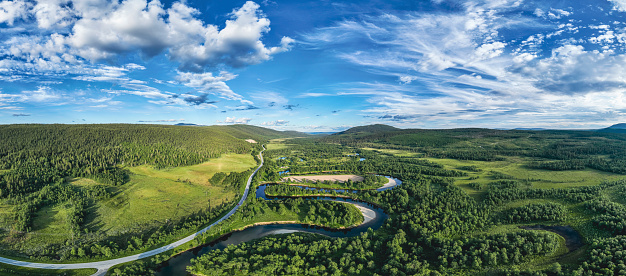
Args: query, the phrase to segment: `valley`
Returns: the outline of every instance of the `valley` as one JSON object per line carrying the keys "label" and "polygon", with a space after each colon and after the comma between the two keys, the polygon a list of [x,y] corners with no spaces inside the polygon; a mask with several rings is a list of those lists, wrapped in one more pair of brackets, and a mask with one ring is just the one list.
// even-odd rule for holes
{"label": "valley", "polygon": [[[226,151],[220,156],[182,166],[144,165],[106,167],[104,177],[59,172],[61,179],[33,191],[25,189],[22,196],[10,195],[3,198],[4,258],[42,263],[75,264],[87,268],[98,262],[138,254],[140,260],[120,263],[99,272],[113,275],[178,274],[188,271],[195,275],[232,274],[235,268],[245,274],[286,273],[385,275],[434,274],[457,275],[555,275],[593,272],[605,265],[604,261],[582,262],[586,258],[595,258],[590,248],[596,243],[611,243],[615,251],[619,251],[625,223],[626,182],[621,165],[626,152],[623,134],[566,131],[428,130],[404,130],[375,126],[364,126],[329,136],[281,137],[279,132],[264,136],[236,128],[233,138],[248,147],[249,154]],[[36,200],[26,228],[18,232],[14,220],[21,204],[31,204],[26,200]],[[80,195],[86,198],[78,222],[70,223]],[[572,247],[572,238],[550,228],[568,229],[580,237],[578,246]],[[289,260],[304,253],[315,258],[305,258],[295,266],[289,262],[268,260]],[[147,255],[142,253],[176,241],[176,247],[166,247]],[[87,270],[70,270],[71,276],[95,273]],[[4,167],[4,179],[20,167]],[[321,251],[316,247],[327,242],[339,244]],[[3,267],[29,275],[27,269]],[[101,179],[123,179],[122,183],[105,182]],[[272,250],[263,249],[267,241],[274,245]],[[258,144],[244,141],[252,136]]]}

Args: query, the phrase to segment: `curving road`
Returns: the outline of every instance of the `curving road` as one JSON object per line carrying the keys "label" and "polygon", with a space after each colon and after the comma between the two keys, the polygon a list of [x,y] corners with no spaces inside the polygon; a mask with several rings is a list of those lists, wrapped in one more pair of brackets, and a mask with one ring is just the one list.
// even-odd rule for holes
{"label": "curving road", "polygon": [[247,182],[243,196],[235,207],[224,216],[212,224],[187,237],[165,246],[145,252],[130,256],[108,260],[95,262],[66,264],[38,263],[21,261],[0,257],[0,263],[3,263],[22,267],[46,269],[77,269],[94,268],[98,270],[93,276],[105,275],[109,268],[116,265],[141,259],[153,256],[175,248],[188,242],[207,231],[211,228],[230,217],[234,214],[247,198],[253,177],[263,165],[264,161],[262,153],[265,149],[264,145],[262,150],[259,154],[261,162],[259,166],[250,176]]}

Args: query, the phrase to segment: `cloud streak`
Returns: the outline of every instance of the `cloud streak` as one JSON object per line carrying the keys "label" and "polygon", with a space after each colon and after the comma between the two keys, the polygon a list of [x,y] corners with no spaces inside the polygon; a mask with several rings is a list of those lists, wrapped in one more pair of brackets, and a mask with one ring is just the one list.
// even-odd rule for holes
{"label": "cloud streak", "polygon": [[[415,123],[426,121],[437,122],[442,126],[461,125],[468,122],[502,124],[494,120],[518,122],[530,114],[543,123],[575,117],[578,114],[602,114],[612,110],[625,110],[626,106],[623,100],[626,84],[624,79],[626,58],[622,46],[608,43],[616,43],[616,35],[604,26],[600,34],[577,40],[551,40],[551,45],[544,41],[546,37],[578,32],[581,26],[572,25],[567,18],[575,14],[562,8],[533,12],[541,18],[521,14],[519,1],[472,1],[463,3],[462,11],[447,13],[426,13],[385,14],[378,16],[365,16],[358,20],[345,20],[333,26],[321,28],[303,36],[304,43],[316,49],[332,48],[337,57],[368,70],[373,74],[397,77],[398,84],[366,82],[343,83],[333,95],[364,95],[372,106],[364,111],[365,115],[371,115],[382,120]],[[535,30],[521,43],[517,30]],[[327,93],[307,93],[304,97],[328,96]],[[624,118],[619,112],[611,115],[611,119]],[[353,41],[361,41],[356,46]]]}

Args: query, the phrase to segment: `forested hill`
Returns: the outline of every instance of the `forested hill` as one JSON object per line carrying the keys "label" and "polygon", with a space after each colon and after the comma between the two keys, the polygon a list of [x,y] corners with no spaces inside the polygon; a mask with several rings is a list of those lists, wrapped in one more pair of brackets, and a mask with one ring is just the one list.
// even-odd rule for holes
{"label": "forested hill", "polygon": [[280,137],[281,132],[256,127],[224,126],[195,127],[187,126],[143,125],[117,124],[89,125],[55,125],[0,125],[0,140],[3,144],[0,148],[0,197],[22,194],[35,191],[48,184],[63,181],[64,177],[88,177],[106,183],[117,185],[127,182],[128,173],[123,167],[147,164],[160,168],[193,165],[218,157],[225,153],[251,153],[253,148],[261,146],[243,141],[248,138],[261,140]]}
{"label": "forested hill", "polygon": [[312,135],[304,133],[293,131],[278,131],[266,128],[256,126],[241,124],[235,124],[237,125],[217,126],[211,126],[220,129],[228,133],[237,138],[244,139],[253,139],[258,141],[262,141],[272,139],[283,138],[304,137],[308,137]]}
{"label": "forested hill", "polygon": [[339,133],[333,134],[334,135],[356,134],[372,134],[396,131],[401,130],[392,126],[381,124],[373,124],[375,125],[370,125],[354,127]]}
{"label": "forested hill", "polygon": [[626,123],[620,123],[610,126],[610,127],[598,130],[600,132],[619,133],[626,133]]}
{"label": "forested hill", "polygon": [[346,146],[362,148],[396,149],[417,152],[426,157],[447,158],[462,160],[494,161],[503,160],[510,156],[518,156],[537,160],[527,165],[534,168],[553,170],[582,170],[589,168],[613,173],[626,174],[626,134],[591,131],[568,131],[548,130],[538,131],[516,130],[470,129],[430,130],[422,129],[397,129],[392,131],[360,132],[349,131],[335,135],[326,136],[318,139],[326,143],[336,143]]}

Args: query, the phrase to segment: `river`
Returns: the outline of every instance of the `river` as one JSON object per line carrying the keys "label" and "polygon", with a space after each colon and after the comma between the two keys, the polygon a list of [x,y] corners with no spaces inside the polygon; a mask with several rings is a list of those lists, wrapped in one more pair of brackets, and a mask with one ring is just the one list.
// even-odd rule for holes
{"label": "river", "polygon": [[[229,245],[234,245],[271,235],[299,232],[304,232],[324,235],[331,237],[351,237],[356,236],[364,232],[369,228],[375,230],[381,227],[384,222],[388,217],[382,210],[370,204],[349,199],[330,197],[304,197],[308,199],[327,200],[351,203],[374,214],[370,216],[370,220],[358,226],[348,229],[341,230],[310,226],[299,224],[289,224],[259,225],[248,228],[241,231],[237,231],[225,236],[221,239],[208,244],[182,253],[166,261],[161,268],[157,271],[156,275],[160,276],[179,275],[189,275],[185,268],[190,265],[192,259],[213,250],[226,248]],[[266,196],[265,191],[266,185],[262,185],[256,189],[256,197],[271,200],[281,199],[285,197],[270,197]],[[391,183],[377,190],[381,191],[389,189],[401,184],[400,180],[388,177]],[[316,189],[307,187],[307,189]]]}

